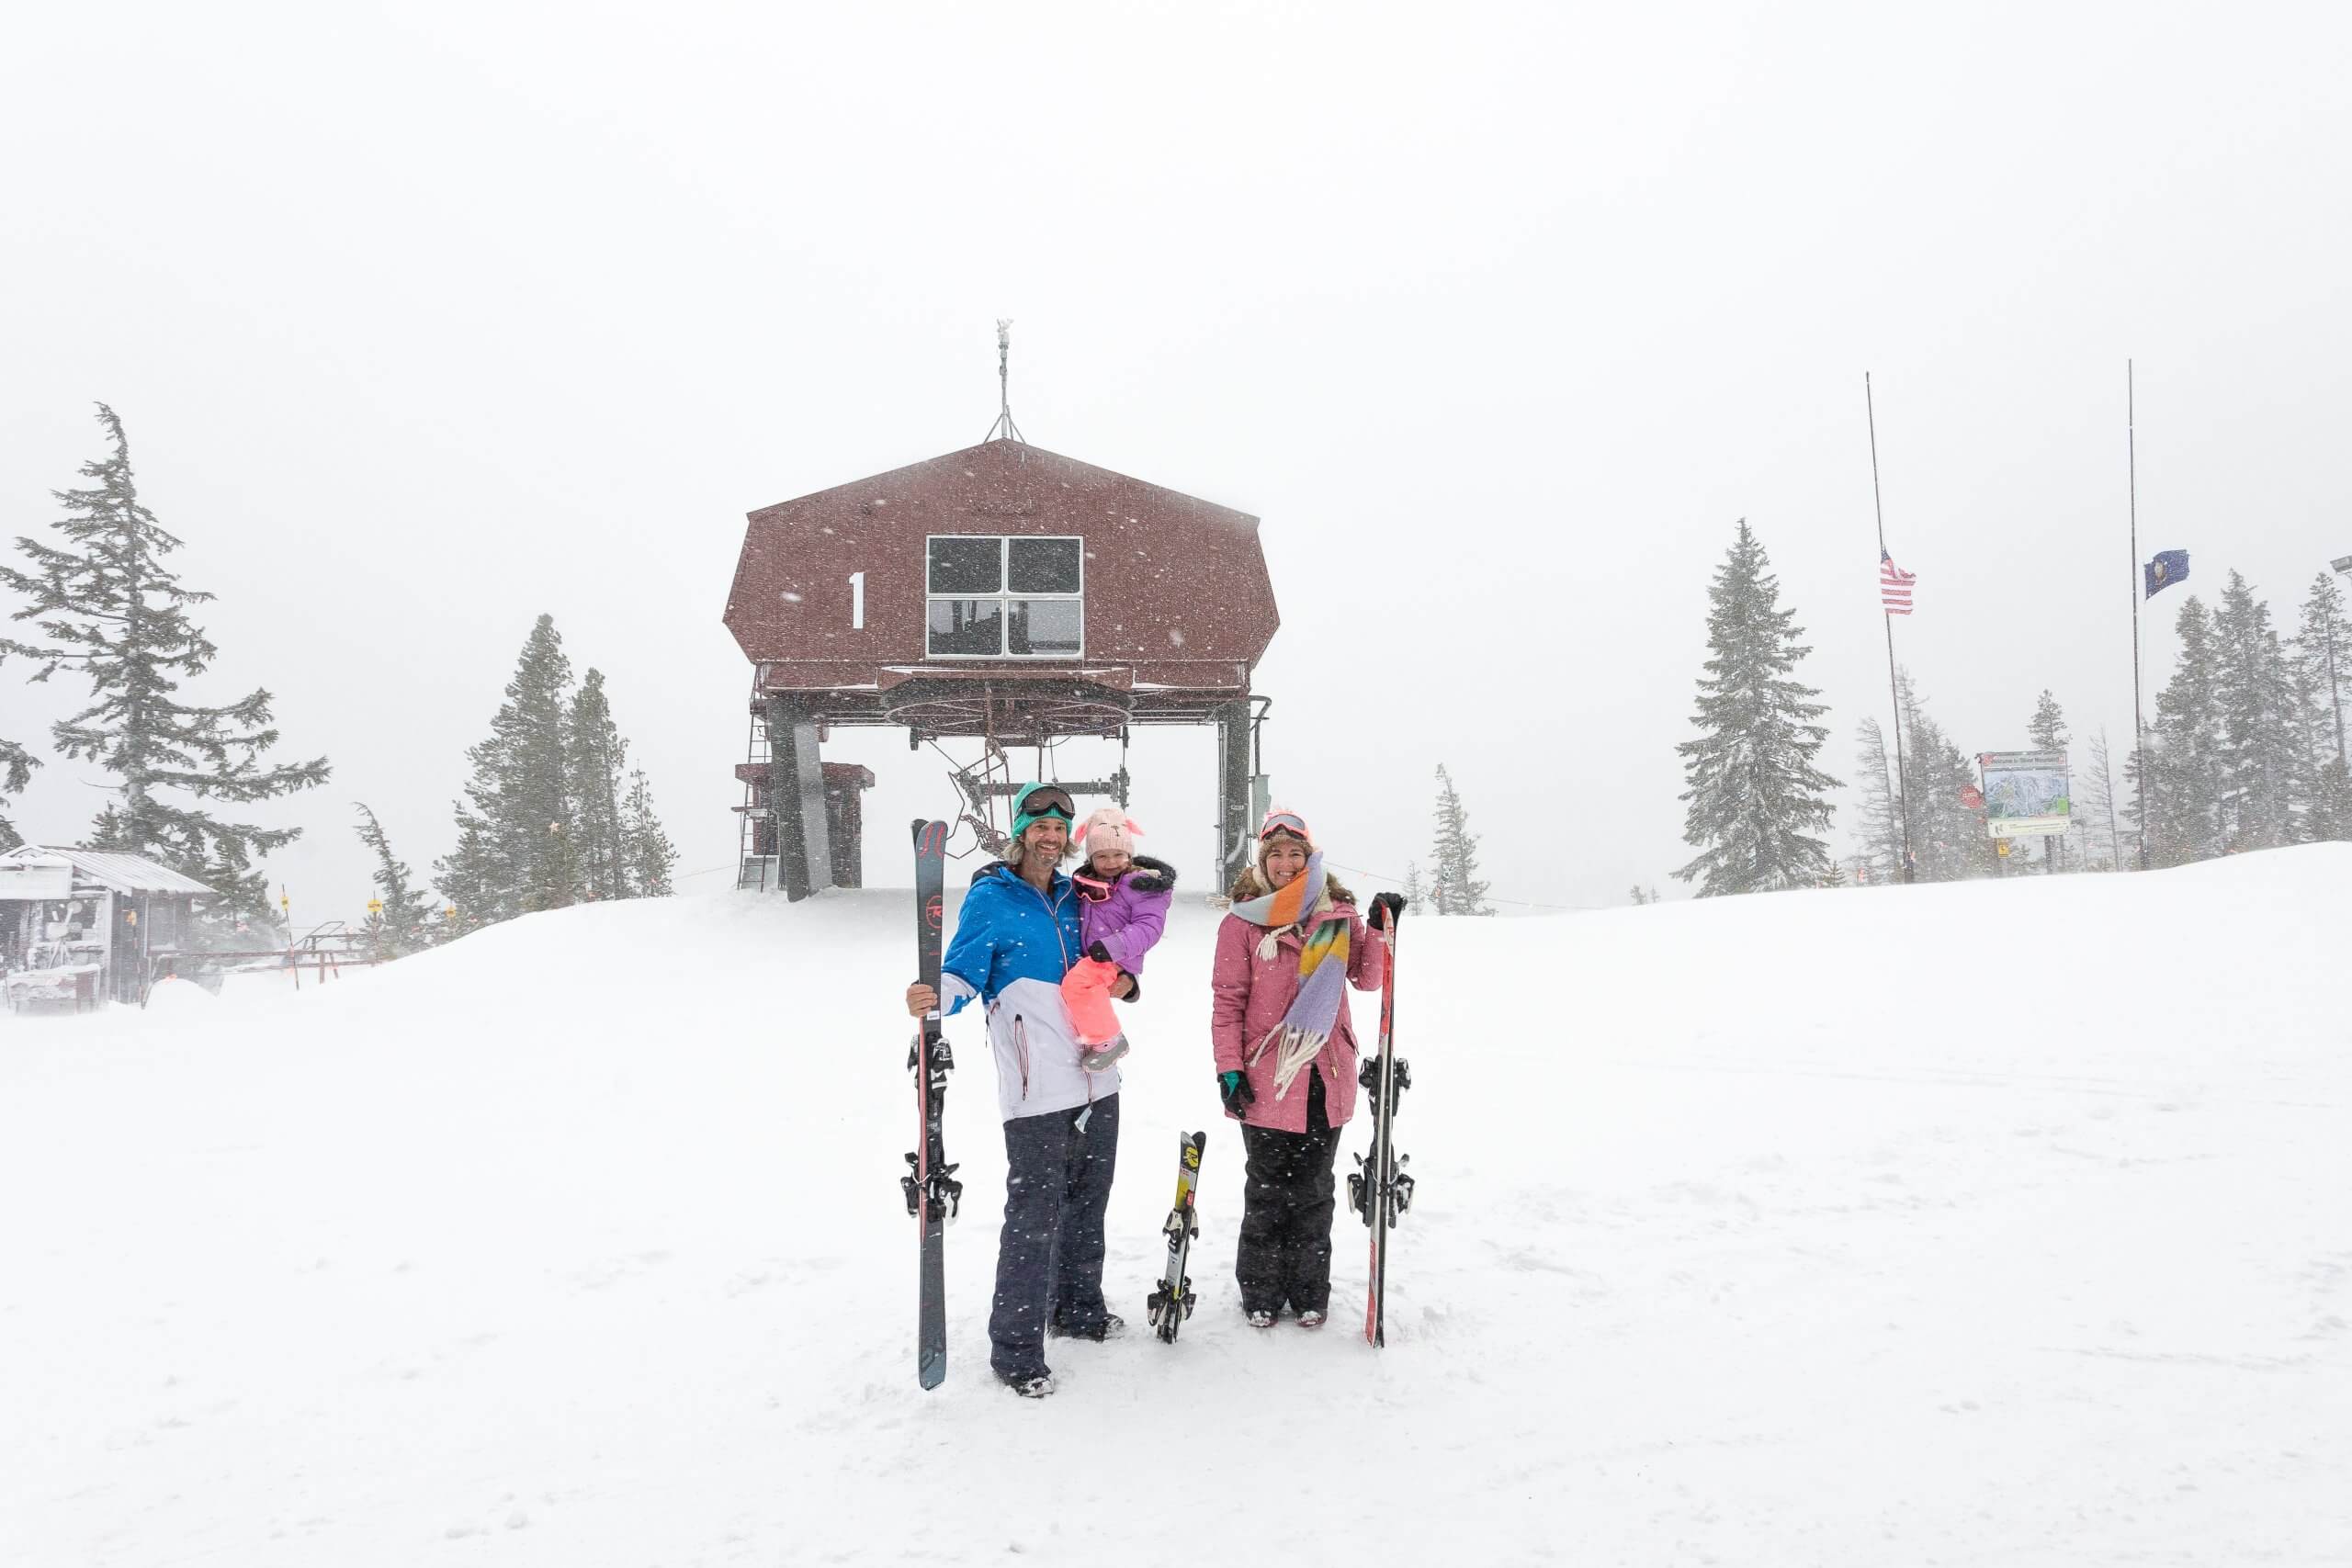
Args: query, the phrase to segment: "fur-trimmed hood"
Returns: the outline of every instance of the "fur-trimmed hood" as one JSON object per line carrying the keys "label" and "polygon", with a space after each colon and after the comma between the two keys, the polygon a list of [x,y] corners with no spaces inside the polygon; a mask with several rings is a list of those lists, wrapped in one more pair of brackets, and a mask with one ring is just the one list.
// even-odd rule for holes
{"label": "fur-trimmed hood", "polygon": [[1131,869],[1125,874],[1128,885],[1139,893],[1171,893],[1177,885],[1177,872],[1170,864],[1154,857],[1138,855],[1131,858]]}

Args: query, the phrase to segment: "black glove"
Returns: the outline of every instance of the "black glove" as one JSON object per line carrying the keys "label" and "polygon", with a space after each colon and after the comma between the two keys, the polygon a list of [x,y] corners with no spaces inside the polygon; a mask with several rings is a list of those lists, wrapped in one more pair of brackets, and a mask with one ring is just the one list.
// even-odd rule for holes
{"label": "black glove", "polygon": [[1107,963],[1114,962],[1106,946],[1102,942],[1098,940],[1089,946],[1086,956],[1099,962]]}
{"label": "black glove", "polygon": [[1243,1107],[1255,1102],[1256,1096],[1245,1075],[1238,1071],[1225,1071],[1218,1075],[1219,1091],[1227,1115],[1238,1119],[1243,1115]]}
{"label": "black glove", "polygon": [[1384,892],[1374,895],[1372,908],[1367,923],[1373,930],[1382,931],[1393,930],[1396,916],[1402,912],[1407,901],[1401,895],[1392,892]]}

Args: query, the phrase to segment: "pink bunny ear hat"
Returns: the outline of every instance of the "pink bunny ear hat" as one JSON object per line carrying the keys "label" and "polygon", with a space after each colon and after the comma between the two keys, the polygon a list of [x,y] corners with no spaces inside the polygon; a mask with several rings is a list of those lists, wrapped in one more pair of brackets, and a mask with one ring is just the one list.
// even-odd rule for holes
{"label": "pink bunny ear hat", "polygon": [[1083,841],[1088,858],[1100,852],[1114,851],[1133,856],[1134,852],[1133,838],[1143,834],[1145,830],[1118,807],[1105,807],[1091,814],[1083,823]]}

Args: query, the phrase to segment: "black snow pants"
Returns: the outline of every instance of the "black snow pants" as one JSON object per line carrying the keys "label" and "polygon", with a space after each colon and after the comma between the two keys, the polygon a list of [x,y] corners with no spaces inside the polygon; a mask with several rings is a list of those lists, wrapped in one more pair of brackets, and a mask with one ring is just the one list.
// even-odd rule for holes
{"label": "black snow pants", "polygon": [[1237,1255],[1237,1273],[1243,1312],[1280,1313],[1286,1303],[1293,1312],[1328,1312],[1335,1199],[1334,1166],[1342,1131],[1329,1126],[1320,1073],[1310,1066],[1307,1132],[1299,1134],[1243,1124],[1246,1160],[1245,1204]]}
{"label": "black snow pants", "polygon": [[1007,1377],[1026,1377],[1046,1371],[1044,1345],[1048,1322],[1080,1335],[1102,1324],[1106,1310],[1102,1289],[1105,1214],[1114,1171],[1120,1105],[1115,1094],[1086,1107],[1014,1119],[1004,1123],[1008,1160],[1008,1185],[989,1330],[992,1369]]}

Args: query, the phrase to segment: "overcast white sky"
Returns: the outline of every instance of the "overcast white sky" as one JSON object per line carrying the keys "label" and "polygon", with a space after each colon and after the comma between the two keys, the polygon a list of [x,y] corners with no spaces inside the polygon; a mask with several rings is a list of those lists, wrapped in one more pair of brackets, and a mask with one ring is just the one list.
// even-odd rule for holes
{"label": "overcast white sky", "polygon": [[[1014,412],[1034,444],[1260,514],[1284,624],[1260,671],[1277,795],[1309,814],[1335,861],[1396,874],[1424,848],[1432,765],[1452,765],[1499,896],[1566,905],[1616,902],[1687,859],[1677,797],[1709,576],[1742,514],[1756,525],[1810,636],[1845,777],[1857,720],[1887,705],[1861,375],[1874,373],[1889,544],[1920,587],[1898,649],[1964,749],[2018,746],[2038,690],[2053,687],[2078,728],[2131,733],[2123,362],[2138,359],[2141,546],[2190,548],[2200,592],[2241,567],[2286,620],[2328,557],[2352,552],[2349,13],[2340,6],[1884,7],[1217,6],[269,6],[22,7],[0,68],[0,537],[40,531],[98,439],[94,399],[125,416],[145,498],[176,533],[222,656],[209,692],[275,691],[288,756],[328,754],[333,784],[267,812],[309,832],[273,863],[302,915],[356,914],[368,894],[349,803],[368,799],[420,869],[449,846],[449,807],[533,617],[551,611],[578,667],[600,666],[690,874],[731,865],[749,669],[718,621],[747,510],[972,444],[996,413],[993,318],[1015,318]],[[1165,730],[1136,746],[1147,846],[1202,873],[1213,855],[1210,731]],[[871,764],[869,878],[904,882],[902,819],[954,807],[935,759],[876,731],[837,738],[828,756]],[[74,840],[102,801],[89,768],[53,760],[13,813],[28,837]],[[0,731],[43,746],[59,698],[0,671]],[[2147,648],[2160,683],[2179,592],[2157,601]],[[1111,765],[1069,746],[1068,777]]]}

